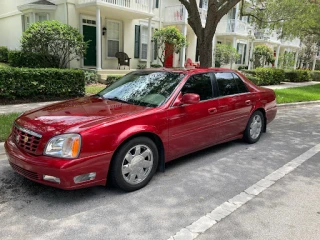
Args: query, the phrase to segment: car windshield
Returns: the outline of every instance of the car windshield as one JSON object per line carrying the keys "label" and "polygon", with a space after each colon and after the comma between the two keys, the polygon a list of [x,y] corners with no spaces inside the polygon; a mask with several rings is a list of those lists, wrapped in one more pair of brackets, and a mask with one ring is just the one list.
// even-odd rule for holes
{"label": "car windshield", "polygon": [[128,74],[97,94],[99,96],[103,98],[132,104],[151,107],[155,107],[159,106],[165,102],[170,96],[176,87],[186,74],[175,72],[153,71],[141,71],[139,72],[132,72]]}

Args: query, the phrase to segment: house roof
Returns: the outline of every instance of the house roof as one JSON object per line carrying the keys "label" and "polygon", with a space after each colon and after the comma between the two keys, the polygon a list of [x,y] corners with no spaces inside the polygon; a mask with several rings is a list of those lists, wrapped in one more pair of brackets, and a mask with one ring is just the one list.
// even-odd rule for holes
{"label": "house roof", "polygon": [[31,3],[29,4],[47,5],[56,5],[46,0],[39,0]]}

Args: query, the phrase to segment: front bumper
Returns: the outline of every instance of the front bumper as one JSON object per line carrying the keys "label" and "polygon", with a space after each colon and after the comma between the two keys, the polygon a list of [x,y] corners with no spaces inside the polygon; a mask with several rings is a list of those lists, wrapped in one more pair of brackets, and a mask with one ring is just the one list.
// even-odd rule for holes
{"label": "front bumper", "polygon": [[[69,160],[44,156],[35,156],[27,153],[20,150],[13,141],[11,135],[5,143],[5,148],[8,158],[9,163],[14,170],[21,175],[33,181],[66,190],[70,190],[75,189],[98,185],[106,185],[107,174],[112,156],[112,152],[92,156],[84,158]],[[90,173],[95,171],[96,177],[92,180],[86,181],[79,183],[74,183],[74,177],[84,174]],[[43,175],[53,176],[60,179],[60,183],[56,183],[44,180]]]}

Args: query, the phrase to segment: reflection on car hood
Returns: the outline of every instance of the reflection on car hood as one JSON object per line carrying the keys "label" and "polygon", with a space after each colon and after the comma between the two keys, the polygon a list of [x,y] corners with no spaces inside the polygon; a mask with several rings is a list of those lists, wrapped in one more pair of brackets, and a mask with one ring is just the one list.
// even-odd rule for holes
{"label": "reflection on car hood", "polygon": [[95,97],[83,97],[50,105],[33,110],[28,111],[15,121],[20,126],[41,134],[46,133],[52,133],[55,135],[60,134],[74,127],[78,127],[85,124],[104,121],[111,121],[132,114],[136,114],[150,108],[113,101]]}

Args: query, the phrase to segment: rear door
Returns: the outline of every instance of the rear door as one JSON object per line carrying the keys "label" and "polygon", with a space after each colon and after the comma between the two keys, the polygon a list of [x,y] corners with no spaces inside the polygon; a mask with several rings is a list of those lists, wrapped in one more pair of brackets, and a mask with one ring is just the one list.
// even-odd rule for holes
{"label": "rear door", "polygon": [[213,75],[210,73],[202,73],[193,75],[189,78],[181,90],[181,94],[190,93],[200,94],[200,102],[196,104],[177,106],[173,106],[168,111],[169,133],[170,159],[175,158],[214,144],[216,141],[216,127],[219,122],[218,109],[218,104],[219,100],[214,95],[212,85]]}
{"label": "rear door", "polygon": [[215,75],[215,82],[219,92],[219,108],[221,124],[219,130],[219,142],[227,139],[232,138],[240,134],[244,131],[251,112],[253,107],[255,103],[255,95],[249,91],[242,79],[238,77],[235,73],[229,72],[216,72]]}

